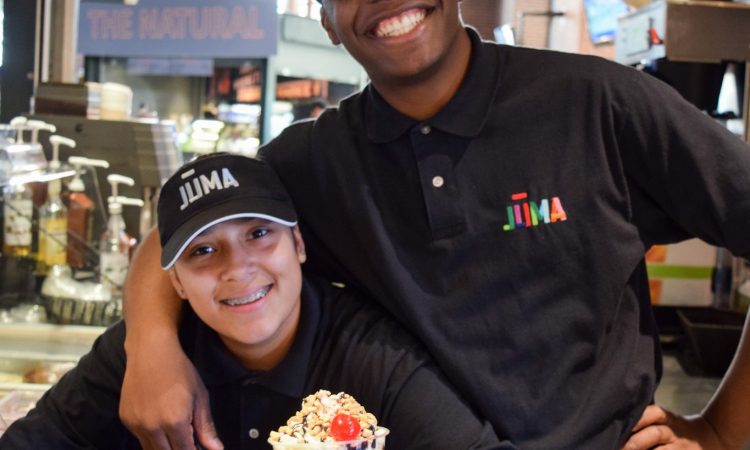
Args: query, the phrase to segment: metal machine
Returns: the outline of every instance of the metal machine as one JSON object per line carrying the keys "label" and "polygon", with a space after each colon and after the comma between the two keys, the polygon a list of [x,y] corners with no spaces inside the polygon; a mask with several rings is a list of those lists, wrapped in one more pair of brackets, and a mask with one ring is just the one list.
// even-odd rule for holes
{"label": "metal machine", "polygon": [[[675,63],[719,64],[730,61],[745,65],[746,69],[750,58],[750,4],[726,1],[661,0],[650,4],[619,19],[615,43],[616,61],[628,65],[664,60]],[[750,98],[748,89],[744,89],[744,97],[741,103],[744,111],[744,139],[750,143],[750,117],[748,113]],[[718,91],[723,80],[722,73],[718,78],[703,85],[702,89]],[[744,70],[744,80],[737,80],[740,86],[749,86],[750,71]],[[692,70],[683,65],[683,70]]]}

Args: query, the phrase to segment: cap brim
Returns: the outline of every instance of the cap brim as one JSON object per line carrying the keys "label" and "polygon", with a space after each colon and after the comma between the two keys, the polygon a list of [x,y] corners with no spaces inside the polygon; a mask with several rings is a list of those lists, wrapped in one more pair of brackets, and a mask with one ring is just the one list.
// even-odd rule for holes
{"label": "cap brim", "polygon": [[[212,226],[230,220],[244,218],[254,218],[263,219],[291,227],[297,224],[296,216],[289,211],[289,203],[268,198],[263,200],[253,196],[246,201],[253,204],[253,208],[248,208],[247,204],[243,205],[243,197],[233,198],[231,202],[217,205],[192,217],[180,226],[163,246],[161,256],[161,265],[163,269],[170,269],[193,239]],[[249,213],[249,209],[255,210]]]}

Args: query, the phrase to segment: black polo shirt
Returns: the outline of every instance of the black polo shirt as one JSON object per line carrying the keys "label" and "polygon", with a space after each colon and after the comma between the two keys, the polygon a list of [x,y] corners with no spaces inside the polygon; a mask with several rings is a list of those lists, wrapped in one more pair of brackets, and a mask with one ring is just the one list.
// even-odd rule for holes
{"label": "black polo shirt", "polygon": [[430,120],[414,121],[390,107],[371,85],[313,121],[290,126],[262,152],[280,175],[298,208],[311,262],[330,275],[366,290],[418,335],[456,386],[496,427],[525,449],[619,449],[646,405],[651,401],[661,370],[657,335],[650,304],[643,252],[651,245],[697,236],[750,257],[750,156],[747,145],[701,113],[665,84],[635,70],[599,58],[484,43],[471,29],[472,53],[466,77],[453,99]]}
{"label": "black polo shirt", "polygon": [[[499,442],[489,423],[482,423],[439,374],[419,344],[379,310],[343,290],[321,281],[307,278],[304,284],[300,325],[289,353],[281,363],[269,372],[250,372],[232,357],[215,332],[204,324],[187,307],[180,328],[182,346],[198,370],[209,392],[213,417],[226,449],[269,449],[268,436],[298,410],[304,397],[320,389],[348,392],[378,417],[380,424],[392,429],[387,441],[388,448],[432,450],[481,449],[513,449],[512,445]],[[118,420],[118,405],[125,364],[123,322],[105,332],[79,364],[45,395],[27,417],[14,423],[0,439],[2,450],[55,449],[138,449],[138,442]]]}

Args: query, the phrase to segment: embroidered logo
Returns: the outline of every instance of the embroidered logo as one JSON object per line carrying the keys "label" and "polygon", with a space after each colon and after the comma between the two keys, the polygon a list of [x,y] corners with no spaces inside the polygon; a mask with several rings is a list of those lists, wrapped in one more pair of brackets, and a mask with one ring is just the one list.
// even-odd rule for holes
{"label": "embroidered logo", "polygon": [[188,179],[179,189],[182,202],[179,210],[183,210],[191,204],[214,190],[218,190],[233,187],[239,187],[239,183],[231,173],[228,168],[222,168],[220,176],[219,171],[214,170],[207,174],[195,175],[195,170],[193,169],[187,171],[181,175],[182,180]]}
{"label": "embroidered logo", "polygon": [[567,220],[567,215],[559,197],[545,198],[538,202],[530,201],[527,200],[528,196],[526,192],[512,194],[510,204],[506,206],[507,217],[508,223],[503,225],[503,231],[510,231],[521,228],[529,228],[544,224]]}

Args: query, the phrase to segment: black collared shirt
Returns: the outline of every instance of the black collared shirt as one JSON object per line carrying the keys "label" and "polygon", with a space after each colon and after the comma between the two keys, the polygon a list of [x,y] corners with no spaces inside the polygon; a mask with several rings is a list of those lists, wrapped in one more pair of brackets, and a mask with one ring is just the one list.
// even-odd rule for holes
{"label": "black collared shirt", "polygon": [[[446,382],[419,344],[399,327],[383,312],[348,292],[318,280],[306,278],[303,289],[300,323],[293,345],[284,360],[269,372],[250,372],[233,358],[214,331],[201,322],[188,307],[179,328],[183,348],[198,370],[209,392],[213,417],[225,449],[269,449],[268,434],[282,425],[300,408],[303,397],[320,389],[350,393],[392,431],[386,440],[388,448],[405,450],[514,449],[512,445],[499,442],[489,423],[481,422]],[[138,449],[140,445],[118,420],[118,406],[125,365],[123,322],[105,332],[95,343],[92,351],[45,395],[27,417],[14,423],[0,439],[0,448],[7,450]]]}
{"label": "black collared shirt", "polygon": [[371,85],[315,120],[291,126],[264,149],[264,157],[274,166],[296,202],[312,264],[333,277],[366,290],[421,339],[459,390],[504,434],[525,449],[619,449],[646,404],[651,401],[661,371],[657,335],[650,304],[643,252],[651,245],[697,236],[746,257],[750,254],[750,156],[747,145],[693,107],[668,86],[640,72],[598,58],[483,43],[471,29],[472,54],[468,72],[456,96],[433,118],[419,122],[404,116],[387,104]]}

